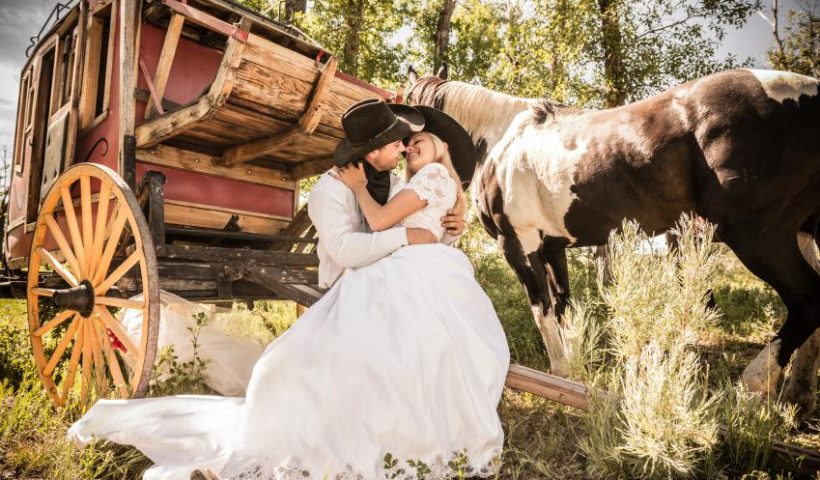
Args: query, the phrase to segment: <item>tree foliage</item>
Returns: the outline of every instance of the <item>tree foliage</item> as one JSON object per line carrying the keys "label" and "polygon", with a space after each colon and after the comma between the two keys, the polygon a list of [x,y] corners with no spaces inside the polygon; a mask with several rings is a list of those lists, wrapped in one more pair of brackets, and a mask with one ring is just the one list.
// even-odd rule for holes
{"label": "tree foliage", "polygon": [[[820,2],[816,0],[807,0],[798,3],[800,10],[789,10],[787,23],[782,37],[777,25],[773,20],[775,44],[768,52],[768,58],[773,67],[777,69],[790,71],[820,78]],[[772,19],[776,19],[777,0],[773,4],[775,13]]]}

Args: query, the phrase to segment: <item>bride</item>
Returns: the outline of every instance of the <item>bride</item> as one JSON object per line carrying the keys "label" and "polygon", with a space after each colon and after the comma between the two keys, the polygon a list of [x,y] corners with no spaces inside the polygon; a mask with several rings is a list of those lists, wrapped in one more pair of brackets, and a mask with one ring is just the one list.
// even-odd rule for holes
{"label": "bride", "polygon": [[[350,479],[446,479],[458,475],[489,477],[497,474],[504,434],[496,411],[510,361],[506,338],[490,301],[475,280],[471,264],[462,252],[446,244],[447,235],[439,220],[450,208],[462,216],[465,208],[464,195],[449,152],[458,153],[459,159],[473,151],[469,137],[457,123],[438,110],[365,101],[350,108],[341,121],[348,139],[363,138],[365,142],[344,141],[335,152],[338,167],[321,178],[310,198],[311,214],[320,236],[320,261],[341,271],[335,279],[319,268],[330,290],[266,349],[254,367],[245,398],[182,395],[173,397],[130,400],[101,400],[69,430],[69,437],[81,444],[96,438],[135,446],[154,462],[144,479],[188,479],[194,470],[219,473],[211,478],[291,480]],[[354,196],[353,210],[330,218],[363,216],[372,231],[368,241],[384,257],[365,265],[349,265],[350,260],[337,256],[339,236],[328,229],[328,213]],[[407,184],[386,177],[405,147],[401,139],[407,141]],[[419,228],[429,230],[439,242],[428,244],[413,244]],[[394,247],[385,247],[381,234],[400,239]]]}

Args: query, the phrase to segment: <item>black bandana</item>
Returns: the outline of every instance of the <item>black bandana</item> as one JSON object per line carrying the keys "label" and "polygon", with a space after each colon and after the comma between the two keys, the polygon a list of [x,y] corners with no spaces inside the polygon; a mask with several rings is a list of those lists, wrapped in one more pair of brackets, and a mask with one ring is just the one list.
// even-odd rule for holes
{"label": "black bandana", "polygon": [[390,191],[391,184],[390,177],[390,171],[379,171],[370,165],[368,161],[363,161],[365,173],[367,180],[367,185],[366,187],[371,196],[381,205],[385,205],[387,203]]}

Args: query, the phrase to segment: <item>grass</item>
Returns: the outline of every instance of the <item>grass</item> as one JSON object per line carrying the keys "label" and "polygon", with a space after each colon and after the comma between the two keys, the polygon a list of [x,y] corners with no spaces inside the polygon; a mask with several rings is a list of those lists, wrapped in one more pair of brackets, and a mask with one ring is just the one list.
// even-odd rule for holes
{"label": "grass", "polygon": [[[574,302],[568,337],[572,339],[574,376],[616,392],[627,392],[628,402],[621,404],[596,397],[592,415],[547,401],[532,395],[506,389],[498,409],[507,435],[499,478],[515,480],[548,479],[633,478],[645,471],[662,478],[788,478],[788,474],[770,469],[766,444],[776,438],[814,448],[820,447],[817,414],[804,430],[795,430],[789,408],[767,401],[734,386],[742,368],[767,341],[784,318],[784,309],[771,289],[750,275],[726,248],[717,246],[706,264],[693,261],[685,271],[674,274],[653,270],[671,262],[664,252],[642,252],[638,258],[627,247],[625,263],[647,260],[656,264],[640,266],[621,291],[607,290],[599,281],[592,250],[572,249],[568,256]],[[64,440],[65,430],[78,415],[74,410],[55,411],[34,375],[26,324],[24,302],[0,300],[0,479],[137,479],[150,464],[137,450],[102,442],[78,449]],[[476,276],[492,300],[506,332],[514,362],[546,371],[548,360],[525,295],[513,272],[480,229],[474,227],[460,242],[475,266]],[[230,310],[218,310],[210,321],[222,328],[268,342],[289,328],[296,315],[293,303],[257,303],[254,309],[238,303]],[[711,283],[719,315],[692,306],[700,303],[698,289],[675,290],[686,278],[689,283]],[[197,364],[178,365],[176,384],[166,384],[154,392],[184,393],[204,387],[182,382],[196,375]],[[683,317],[687,320],[688,342],[675,353],[676,330],[664,324]],[[617,314],[624,324],[621,354],[613,346],[613,323],[606,319]],[[725,442],[714,439],[714,419],[730,427]],[[695,466],[688,474],[673,468],[678,458]],[[613,308],[607,301],[635,306],[632,310]],[[699,442],[685,432],[707,432]],[[607,447],[592,451],[590,444]],[[688,407],[677,412],[673,405]],[[686,452],[677,458],[669,453]],[[645,292],[633,292],[637,285]]]}

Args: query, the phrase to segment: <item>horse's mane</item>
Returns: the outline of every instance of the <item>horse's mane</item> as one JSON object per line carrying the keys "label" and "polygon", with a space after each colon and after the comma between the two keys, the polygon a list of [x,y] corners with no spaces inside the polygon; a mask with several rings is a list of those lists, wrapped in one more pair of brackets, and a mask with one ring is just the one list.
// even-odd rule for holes
{"label": "horse's mane", "polygon": [[511,96],[479,86],[456,81],[445,80],[434,76],[428,76],[417,81],[408,92],[408,97],[418,103],[439,108],[457,120],[470,132],[476,141],[481,137],[499,137],[517,114],[528,108],[532,110],[535,122],[542,123],[554,114],[559,104],[547,99],[533,99]]}

